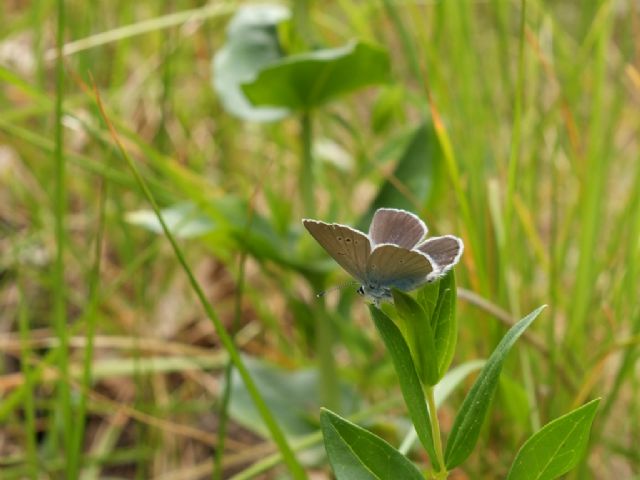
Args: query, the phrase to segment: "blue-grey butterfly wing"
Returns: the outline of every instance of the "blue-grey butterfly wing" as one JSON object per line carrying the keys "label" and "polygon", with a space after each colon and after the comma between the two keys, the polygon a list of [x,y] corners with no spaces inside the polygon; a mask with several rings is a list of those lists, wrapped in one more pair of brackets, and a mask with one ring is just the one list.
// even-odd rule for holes
{"label": "blue-grey butterfly wing", "polygon": [[303,224],[316,241],[329,253],[337,263],[360,282],[364,283],[367,265],[367,261],[371,252],[371,245],[368,237],[363,233],[350,227],[339,224],[330,224],[316,220],[304,219]]}
{"label": "blue-grey butterfly wing", "polygon": [[461,239],[452,235],[429,238],[415,249],[426,254],[432,261],[434,268],[434,274],[431,276],[442,276],[456,264],[457,264],[464,250],[464,246]]}
{"label": "blue-grey butterfly wing", "polygon": [[366,278],[367,284],[376,287],[392,287],[407,291],[411,290],[426,282],[428,275],[434,270],[427,256],[420,252],[403,248],[393,244],[383,244],[375,247],[372,252],[367,263]]}
{"label": "blue-grey butterfly wing", "polygon": [[392,244],[409,249],[414,248],[424,237],[427,233],[427,228],[423,221],[415,215],[409,212],[403,210],[384,208],[376,210],[369,231],[369,237],[373,245],[388,244]]}

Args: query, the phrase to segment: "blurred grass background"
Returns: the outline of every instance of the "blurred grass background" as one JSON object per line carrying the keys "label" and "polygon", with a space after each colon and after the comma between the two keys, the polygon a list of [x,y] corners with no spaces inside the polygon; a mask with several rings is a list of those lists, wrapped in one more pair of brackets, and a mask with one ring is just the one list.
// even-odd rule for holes
{"label": "blurred grass background", "polygon": [[[329,294],[325,306],[313,293],[347,278],[303,232],[299,220],[306,214],[298,177],[304,144],[296,115],[268,125],[246,122],[229,115],[212,87],[212,58],[225,42],[225,29],[239,2],[165,2],[8,0],[0,11],[0,478],[211,478],[216,451],[229,478],[285,478],[284,468],[258,469],[255,464],[276,450],[267,435],[251,429],[251,413],[242,407],[242,388],[231,389],[230,421],[220,420],[227,356],[165,237],[157,234],[150,206],[108,130],[91,90],[93,82],[126,150],[159,203],[192,230],[179,235],[179,244],[208,300],[259,377],[265,361],[290,373],[272,380],[274,385],[313,369],[321,357],[331,367],[350,388],[351,407],[394,442],[401,440],[403,410],[398,403],[371,410],[398,388],[385,353],[353,288]],[[524,439],[543,424],[596,396],[603,396],[587,458],[571,478],[640,478],[639,308],[640,215],[638,5],[630,1],[557,2],[508,0],[411,2],[337,0],[289,5],[309,47],[337,47],[355,38],[378,45],[391,54],[391,81],[329,103],[313,115],[315,217],[354,225],[366,215],[379,192],[393,183],[435,234],[453,233],[464,238],[466,250],[458,269],[460,334],[455,363],[488,356],[510,322],[544,302],[550,306],[511,358],[478,450],[454,478],[501,478]],[[411,136],[426,117],[433,141],[439,152],[429,156],[429,193],[414,199],[393,172]],[[461,389],[440,409],[445,433],[464,393]],[[307,470],[322,479],[328,468],[321,458],[304,459]],[[286,397],[266,392],[267,404],[287,410]],[[315,406],[311,410],[306,440],[313,443]],[[327,358],[326,342],[333,343],[334,362]]]}

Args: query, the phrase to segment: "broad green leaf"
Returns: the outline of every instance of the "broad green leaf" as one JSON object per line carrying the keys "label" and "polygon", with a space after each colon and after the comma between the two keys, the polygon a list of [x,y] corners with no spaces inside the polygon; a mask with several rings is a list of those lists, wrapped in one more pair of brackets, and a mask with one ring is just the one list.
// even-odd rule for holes
{"label": "broad green leaf", "polygon": [[436,135],[430,123],[424,123],[416,129],[412,139],[396,165],[391,178],[382,184],[367,213],[359,224],[367,228],[375,211],[382,207],[390,207],[414,211],[417,205],[424,205],[429,202],[434,186],[434,180],[441,163],[442,155]]}
{"label": "broad green leaf", "polygon": [[497,386],[504,359],[515,342],[546,306],[541,306],[515,324],[505,335],[487,361],[463,403],[455,419],[447,445],[445,453],[446,468],[450,470],[459,465],[467,458],[472,451],[478,439],[481,427],[489,409],[490,403]]}
{"label": "broad green leaf", "polygon": [[[255,358],[245,357],[245,361],[249,370],[272,413],[285,433],[290,436],[297,437],[309,434],[317,431],[317,413],[321,406],[320,400],[318,371],[314,369],[291,371],[285,370],[269,364]],[[230,414],[236,421],[252,431],[268,437],[268,431],[254,405],[241,379],[234,369],[231,381],[231,401],[229,405]],[[355,394],[350,388],[343,386],[340,393],[340,402],[342,410],[347,414],[353,412],[357,407],[357,400]]]}
{"label": "broad green leaf", "polygon": [[245,120],[264,122],[275,121],[286,117],[289,113],[286,109],[251,105],[241,88],[241,84],[252,81],[261,69],[282,57],[276,26],[291,15],[286,7],[279,5],[260,4],[240,7],[228,25],[226,42],[216,53],[212,62],[213,74],[213,85],[226,111]]}
{"label": "broad green leaf", "polygon": [[321,416],[321,425],[326,451],[337,480],[425,480],[419,470],[402,454],[381,438],[326,409],[322,409]]}
{"label": "broad green leaf", "polygon": [[431,320],[435,344],[439,376],[444,375],[452,361],[455,351],[457,340],[458,327],[456,313],[456,289],[454,273],[451,271],[442,279],[438,283],[440,284],[438,300],[433,314]]}
{"label": "broad green leaf", "polygon": [[400,331],[393,321],[379,309],[374,306],[370,306],[370,311],[375,324],[391,356],[398,378],[403,396],[411,418],[420,440],[429,455],[434,468],[438,469],[439,465],[436,458],[429,417],[424,392],[408,347]]}
{"label": "broad green leaf", "polygon": [[434,340],[434,335],[429,320],[421,306],[409,295],[392,288],[392,293],[395,307],[404,324],[405,330],[405,339],[413,355],[414,361],[420,378],[430,385],[434,385],[439,381],[436,347]]}
{"label": "broad green leaf", "polygon": [[390,62],[387,52],[374,46],[356,42],[338,48],[321,50],[288,56],[264,68],[254,80],[245,83],[241,88],[254,105],[286,108],[292,110],[307,111],[317,107],[335,98],[363,87],[387,82],[390,74]]}
{"label": "broad green leaf", "polygon": [[583,455],[587,446],[590,431],[600,399],[596,399],[571,412],[550,422],[527,440],[518,452],[506,480],[552,480],[562,475],[575,467]]}

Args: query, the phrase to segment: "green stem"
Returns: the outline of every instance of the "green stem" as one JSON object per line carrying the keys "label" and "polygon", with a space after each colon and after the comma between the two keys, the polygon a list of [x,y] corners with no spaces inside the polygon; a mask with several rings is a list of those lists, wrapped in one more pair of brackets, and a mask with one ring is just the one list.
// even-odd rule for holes
{"label": "green stem", "polygon": [[[60,378],[57,384],[57,413],[53,415],[59,420],[58,427],[63,451],[70,452],[70,433],[72,429],[68,360],[68,330],[66,308],[64,273],[65,269],[64,260],[66,237],[64,228],[66,208],[66,167],[64,151],[64,139],[62,122],[65,79],[63,59],[59,57],[56,63],[55,117],[54,148],[54,205],[56,254],[53,271],[54,297],[53,319],[55,330],[60,342],[60,353],[58,364],[60,371]],[[57,33],[56,46],[58,53],[62,51],[64,41],[65,19],[65,0],[57,0]],[[57,443],[58,437],[54,435],[53,440],[54,446],[61,445]]]}
{"label": "green stem", "polygon": [[79,398],[78,406],[74,416],[76,427],[72,433],[71,446],[67,466],[69,478],[77,478],[83,459],[83,447],[85,435],[86,419],[88,396],[85,392],[89,391],[92,381],[93,355],[96,325],[98,314],[100,274],[101,268],[102,248],[105,226],[105,221],[107,186],[106,181],[102,180],[99,188],[98,211],[98,226],[95,240],[94,261],[89,280],[88,306],[86,314],[82,317],[86,318],[86,329],[85,333],[86,343],[83,361],[83,368],[81,384],[81,394]]}
{"label": "green stem", "polygon": [[19,303],[18,318],[21,348],[20,352],[21,368],[24,378],[25,392],[24,405],[25,423],[24,427],[26,454],[29,476],[33,480],[38,479],[37,464],[37,450],[36,437],[37,433],[35,417],[34,388],[33,369],[30,363],[31,355],[31,348],[29,344],[30,336],[30,330],[27,306],[22,278],[18,278]]}
{"label": "green stem", "polygon": [[333,410],[339,408],[338,382],[335,361],[333,353],[333,345],[334,341],[332,327],[324,302],[321,302],[315,316],[316,348],[319,364],[320,388],[320,398],[323,406]]}
{"label": "green stem", "polygon": [[[321,302],[315,316],[316,348],[319,360],[320,390],[320,395],[323,406],[330,409],[336,409],[338,401],[338,387],[335,362],[333,354],[333,334],[324,302]],[[315,217],[314,184],[315,186],[312,146],[313,130],[312,115],[310,111],[302,113],[301,122],[301,136],[302,150],[299,186],[302,198],[305,217]],[[314,290],[319,291],[323,287],[311,281]]]}
{"label": "green stem", "polygon": [[315,214],[314,189],[313,157],[312,152],[312,120],[311,113],[308,111],[302,114],[301,123],[301,135],[302,151],[299,183],[300,193],[302,197],[304,210],[304,214],[309,217],[313,217]]}
{"label": "green stem", "polygon": [[434,393],[434,388],[428,385],[425,389],[426,396],[431,422],[432,435],[437,459],[441,469],[432,473],[432,479],[439,480],[448,478],[448,472],[446,469],[441,436],[438,416],[437,415],[437,410]]}

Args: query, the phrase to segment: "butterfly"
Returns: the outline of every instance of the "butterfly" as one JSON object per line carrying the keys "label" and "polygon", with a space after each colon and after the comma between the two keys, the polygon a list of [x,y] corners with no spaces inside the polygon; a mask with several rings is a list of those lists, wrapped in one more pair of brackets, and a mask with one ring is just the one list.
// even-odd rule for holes
{"label": "butterfly", "polygon": [[377,305],[382,301],[392,301],[391,289],[395,288],[404,291],[411,291],[426,283],[435,281],[443,276],[459,261],[464,249],[462,239],[449,235],[424,239],[428,231],[424,222],[411,212],[389,208],[379,208],[374,214],[368,234],[345,225],[310,219],[303,219],[303,225],[315,239],[337,263],[361,284],[358,293],[370,299]]}

